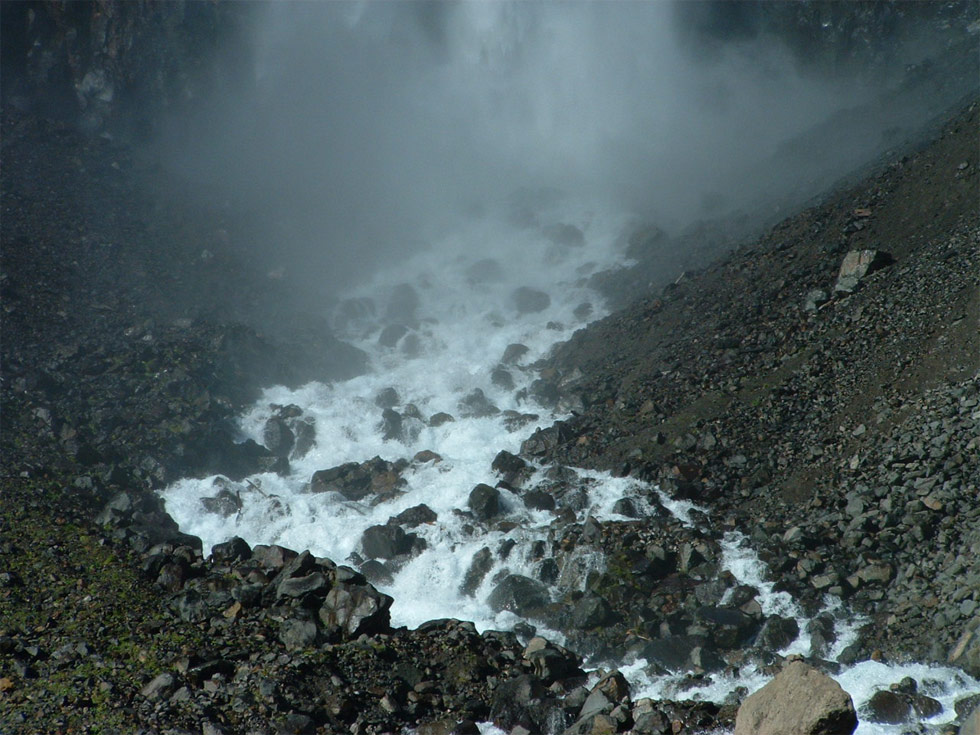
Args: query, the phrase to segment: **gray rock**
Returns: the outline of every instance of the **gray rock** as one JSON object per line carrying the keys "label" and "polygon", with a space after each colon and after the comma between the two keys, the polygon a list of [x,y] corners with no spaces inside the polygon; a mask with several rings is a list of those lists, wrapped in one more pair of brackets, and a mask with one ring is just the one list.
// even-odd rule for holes
{"label": "gray rock", "polygon": [[159,700],[167,697],[174,690],[175,684],[175,680],[172,674],[165,672],[155,677],[141,689],[140,693],[149,700]]}
{"label": "gray rock", "polygon": [[777,676],[759,690],[745,699],[737,712],[734,735],[850,735],[857,726],[857,718],[851,698],[839,685],[827,676],[799,661],[792,661]]}
{"label": "gray rock", "polygon": [[582,673],[580,666],[581,661],[574,653],[543,638],[533,637],[524,649],[523,656],[532,665],[535,675],[547,685]]}
{"label": "gray rock", "polygon": [[963,722],[960,727],[959,735],[980,735],[980,705],[972,711]]}
{"label": "gray rock", "polygon": [[288,650],[294,651],[311,647],[315,644],[317,635],[317,625],[312,621],[308,620],[288,619],[282,623],[279,633],[280,640]]}
{"label": "gray rock", "polygon": [[521,575],[511,574],[504,578],[495,588],[489,597],[487,602],[495,612],[506,610],[525,616],[537,609],[545,606],[551,601],[546,587],[541,583],[533,579]]}
{"label": "gray rock", "polygon": [[489,400],[481,389],[477,388],[468,394],[459,402],[458,407],[462,416],[467,417],[480,418],[498,414],[501,411]]}
{"label": "gray rock", "polygon": [[370,586],[357,586],[338,584],[333,587],[327,595],[319,611],[319,616],[328,632],[339,629],[345,637],[355,638],[363,633],[371,634],[388,632],[390,628],[390,608],[393,600],[390,596],[382,594]]}
{"label": "gray rock", "polygon": [[541,312],[549,307],[551,302],[550,296],[545,292],[527,287],[518,287],[512,294],[514,304],[520,314],[533,313]]}
{"label": "gray rock", "polygon": [[528,347],[519,343],[512,343],[507,346],[500,361],[502,364],[509,365],[517,364],[529,351]]}
{"label": "gray rock", "polygon": [[973,677],[980,677],[980,617],[975,617],[965,625],[962,633],[947,657],[948,663],[961,668]]}
{"label": "gray rock", "polygon": [[491,550],[487,547],[482,547],[474,556],[469,568],[464,576],[460,589],[462,593],[469,596],[473,596],[487,574],[493,566],[494,562]]}
{"label": "gray rock", "polygon": [[872,695],[868,701],[861,709],[862,718],[872,722],[883,724],[900,724],[909,720],[912,712],[912,707],[908,697],[895,691],[885,690],[879,690]]}
{"label": "gray rock", "polygon": [[834,288],[835,292],[852,293],[858,286],[861,280],[870,273],[890,263],[891,259],[889,255],[881,251],[870,249],[849,251],[842,262],[839,272],[837,281]]}
{"label": "gray rock", "polygon": [[411,553],[416,542],[422,540],[415,534],[408,534],[398,525],[375,525],[365,530],[362,535],[361,544],[364,555],[370,558],[392,559],[398,556]]}
{"label": "gray rock", "polygon": [[822,304],[826,303],[829,299],[828,293],[822,289],[814,289],[807,293],[804,302],[804,310],[813,312],[817,311]]}

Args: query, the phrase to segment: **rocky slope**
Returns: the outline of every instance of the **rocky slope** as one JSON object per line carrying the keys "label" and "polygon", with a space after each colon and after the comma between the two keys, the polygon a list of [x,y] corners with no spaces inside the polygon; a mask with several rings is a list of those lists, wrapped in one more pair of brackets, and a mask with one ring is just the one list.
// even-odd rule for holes
{"label": "rocky slope", "polygon": [[[737,666],[751,639],[778,644],[789,623],[760,615],[755,592],[718,573],[718,540],[666,516],[626,523],[555,524],[554,556],[594,547],[607,555],[606,567],[581,590],[536,614],[567,630],[577,654],[524,634],[478,633],[464,621],[435,621],[413,631],[389,627],[389,602],[358,572],[300,552],[234,542],[209,550],[175,528],[153,491],[181,475],[220,472],[239,477],[282,459],[264,446],[236,443],[231,421],[264,384],[342,378],[363,369],[363,358],[314,318],[290,311],[283,283],[257,270],[240,246],[253,236],[248,213],[204,208],[122,146],[25,112],[6,110],[3,118],[2,385],[0,544],[0,728],[5,732],[389,732],[416,725],[423,732],[475,732],[474,721],[490,720],[512,731],[676,733],[732,723],[735,707],[631,700],[625,681],[614,672],[586,685],[580,657],[633,653],[696,678],[705,671]],[[647,279],[674,244],[649,229],[633,238],[638,267],[601,279],[641,298],[562,345],[541,372],[541,388],[578,408],[575,418],[529,436],[523,455],[556,462],[555,487],[562,485],[561,464],[603,468],[648,479],[707,508],[717,526],[749,535],[785,587],[815,610],[824,591],[837,593],[871,622],[849,657],[949,661],[980,675],[980,535],[980,332],[980,178],[977,174],[978,103],[958,109],[933,139],[712,263],[654,288]],[[723,248],[706,227],[683,241],[713,254]],[[820,667],[831,627],[810,659]]]}

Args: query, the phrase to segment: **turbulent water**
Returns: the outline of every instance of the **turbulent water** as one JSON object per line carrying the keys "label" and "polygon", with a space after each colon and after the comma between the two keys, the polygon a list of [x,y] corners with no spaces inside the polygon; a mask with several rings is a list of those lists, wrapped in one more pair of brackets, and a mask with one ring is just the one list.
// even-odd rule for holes
{"label": "turbulent water", "polygon": [[[486,600],[503,572],[536,576],[535,541],[548,540],[554,513],[528,510],[517,496],[502,489],[503,515],[488,529],[464,514],[469,493],[477,483],[496,484],[490,463],[501,449],[515,453],[535,427],[547,427],[571,408],[560,404],[551,410],[534,402],[524,391],[539,374],[531,366],[555,344],[604,313],[600,298],[587,286],[590,273],[622,264],[627,218],[553,202],[537,210],[537,222],[515,224],[511,212],[488,213],[410,260],[396,263],[350,294],[362,307],[356,319],[346,319],[346,337],[370,355],[371,371],[359,378],[331,384],[311,383],[295,391],[273,386],[241,420],[242,437],[262,442],[265,423],[281,405],[295,404],[315,423],[316,443],[303,457],[292,457],[290,475],[260,474],[236,484],[220,478],[180,481],[165,491],[166,506],[184,531],[200,536],[207,548],[238,534],[252,544],[276,543],[356,566],[363,531],[423,502],[439,519],[413,529],[425,542],[425,550],[400,565],[389,565],[393,580],[376,586],[394,597],[392,624],[413,627],[429,619],[450,617],[474,621],[480,629],[512,629],[521,619],[510,611],[495,613]],[[944,711],[929,724],[952,721],[954,700],[980,685],[953,669],[886,665],[869,661],[843,668],[836,678],[859,706],[876,690],[911,675],[920,683],[920,691],[941,701]],[[626,496],[642,514],[655,499],[686,524],[711,524],[705,510],[667,497],[643,482],[580,470],[576,483],[588,491],[576,519],[626,520],[614,511],[615,503]],[[381,502],[347,500],[335,492],[310,493],[307,486],[314,471],[377,457],[409,460],[402,491]],[[749,665],[735,676],[710,675],[692,685],[685,676],[651,676],[644,660],[619,662],[637,697],[713,700],[719,702],[760,688],[767,678]],[[757,588],[764,613],[797,618],[801,636],[780,653],[806,653],[810,647],[808,620],[787,592],[775,592],[769,572],[742,535],[705,529],[721,541],[724,567],[742,583]],[[496,549],[509,540],[515,543],[504,559],[495,554],[494,565],[472,596],[460,593],[460,585],[475,556],[485,547]],[[828,596],[824,608],[836,619],[836,642],[828,657],[832,661],[855,639],[860,621],[851,617],[841,602]],[[398,392],[396,407],[403,415],[403,438],[384,440],[378,394],[389,387]],[[588,570],[602,568],[603,559],[594,553],[568,561],[554,585],[581,586]],[[509,368],[515,387],[503,389],[490,379],[507,347],[516,342],[529,348],[518,364]],[[200,499],[215,495],[221,487],[232,488],[243,500],[241,511],[226,516],[204,511]],[[551,300],[542,311],[521,314],[515,306],[513,289],[523,286],[542,290]],[[465,418],[459,402],[478,388],[502,413]],[[380,330],[390,322],[406,322],[414,328],[393,347],[379,345]],[[423,419],[443,411],[456,419],[435,427],[413,417],[412,404]],[[862,723],[857,731],[862,734],[899,732],[903,728]],[[506,412],[539,416],[523,426]],[[437,453],[438,460],[412,460],[422,449]],[[404,283],[418,296],[415,315],[412,302]],[[561,632],[544,630],[545,634],[561,643]],[[539,478],[549,468],[536,467]]]}

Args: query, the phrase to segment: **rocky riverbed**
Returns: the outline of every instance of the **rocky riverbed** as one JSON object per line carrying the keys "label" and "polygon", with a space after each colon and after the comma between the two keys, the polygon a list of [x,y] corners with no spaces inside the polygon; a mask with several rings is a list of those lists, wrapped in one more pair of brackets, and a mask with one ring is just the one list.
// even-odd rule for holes
{"label": "rocky riverbed", "polygon": [[[485,471],[498,485],[476,485],[459,509],[476,528],[507,528],[497,503],[503,492],[554,516],[547,541],[535,547],[535,578],[514,574],[499,580],[490,602],[530,620],[510,632],[480,631],[466,620],[434,620],[411,629],[391,625],[392,598],[377,590],[397,561],[419,551],[412,529],[433,519],[424,505],[374,528],[358,559],[326,559],[301,549],[231,540],[208,549],[170,518],[158,491],[183,477],[228,476],[202,513],[240,509],[239,481],[258,471],[283,472],[304,438],[302,409],[279,407],[260,442],[241,442],[235,421],[268,385],[350,379],[366,370],[366,355],[336,337],[323,318],[294,308],[287,283],[248,257],[246,244],[258,236],[249,212],[204,205],[127,146],[32,113],[5,108],[3,117],[2,394],[0,541],[0,730],[7,732],[285,733],[478,732],[489,722],[506,732],[650,733],[782,731],[790,700],[760,705],[775,689],[826,691],[840,732],[859,719],[914,728],[939,705],[930,681],[897,680],[855,714],[822,675],[861,661],[943,663],[980,678],[980,249],[979,102],[968,98],[918,140],[754,238],[730,241],[740,223],[702,225],[672,239],[653,227],[638,229],[628,243],[636,265],[592,278],[622,308],[573,335],[544,361],[517,369],[512,353],[493,378],[532,370],[535,402],[569,407],[569,419],[533,430],[537,417],[509,417],[526,435],[518,453],[500,452]],[[794,618],[763,608],[760,588],[743,583],[724,564],[738,538],[756,550],[774,576],[772,592],[787,591],[814,621],[805,651],[779,654],[800,632]],[[663,494],[619,500],[614,521],[578,517],[579,479],[569,468],[597,469],[658,486]],[[321,470],[311,477],[311,491],[391,497],[407,465],[373,460]],[[735,717],[746,692],[735,689],[723,704],[681,701],[711,673],[735,674],[750,663],[775,680]],[[643,658],[646,675],[679,674],[678,694],[670,699],[636,698],[624,676],[603,664]],[[377,397],[392,441],[413,421],[433,424],[449,416],[415,417],[393,397]],[[829,594],[865,621],[854,640],[841,641]],[[505,542],[476,559],[461,584],[478,587],[491,562],[513,548]],[[952,703],[962,733],[975,733],[979,692]],[[570,581],[576,556],[593,552],[604,561]],[[481,394],[458,408],[460,413],[497,410]],[[532,624],[563,632],[563,647],[537,635]],[[695,504],[684,518],[666,510],[671,498]],[[551,468],[532,483],[531,463]],[[680,271],[677,250],[696,254]],[[541,592],[558,579],[561,595]]]}

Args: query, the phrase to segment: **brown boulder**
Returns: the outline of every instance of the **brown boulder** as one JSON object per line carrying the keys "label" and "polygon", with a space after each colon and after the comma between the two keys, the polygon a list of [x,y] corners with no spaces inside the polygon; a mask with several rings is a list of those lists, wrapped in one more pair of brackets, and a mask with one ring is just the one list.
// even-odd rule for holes
{"label": "brown boulder", "polygon": [[851,697],[834,681],[827,676],[799,661],[792,661],[775,678],[743,702],[736,716],[735,735],[850,735],[857,726],[857,718]]}

